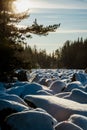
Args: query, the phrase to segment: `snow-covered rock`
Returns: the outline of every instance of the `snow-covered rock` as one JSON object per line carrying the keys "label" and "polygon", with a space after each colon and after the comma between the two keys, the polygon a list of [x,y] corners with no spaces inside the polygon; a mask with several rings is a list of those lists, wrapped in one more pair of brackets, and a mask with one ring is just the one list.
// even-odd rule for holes
{"label": "snow-covered rock", "polygon": [[62,92],[66,87],[66,85],[63,81],[59,80],[57,80],[53,82],[52,83],[49,87],[51,91],[52,90],[54,93],[55,94]]}
{"label": "snow-covered rock", "polygon": [[[9,83],[3,84],[5,83],[0,83],[0,130],[29,130],[81,130],[87,130],[87,74],[83,71],[85,70],[63,69],[36,69],[38,70],[33,69],[31,73],[29,73],[29,82],[19,82],[21,81],[14,82],[9,84]],[[56,127],[55,126],[57,122],[58,120],[58,123]],[[26,100],[27,104],[25,102]]]}
{"label": "snow-covered rock", "polygon": [[26,106],[28,105],[24,102],[24,100],[23,99],[16,95],[4,93],[3,93],[1,94],[0,95],[0,99],[10,100],[11,101],[16,101],[14,102],[22,104]]}
{"label": "snow-covered rock", "polygon": [[60,122],[56,127],[55,130],[85,130],[81,128],[73,123],[65,121],[64,122]]}
{"label": "snow-covered rock", "polygon": [[86,85],[87,83],[87,79],[85,74],[83,73],[78,72],[80,73],[76,73],[73,75],[73,79],[76,81],[80,81],[83,85]]}
{"label": "snow-covered rock", "polygon": [[23,105],[19,103],[12,101],[1,99],[0,100],[0,126],[2,127],[5,119],[7,116],[13,113],[20,112],[24,110],[29,110],[29,107]]}
{"label": "snow-covered rock", "polygon": [[25,88],[24,86],[17,86],[15,87],[14,87],[7,89],[7,93],[9,94],[13,94],[17,95],[21,97],[22,94]]}
{"label": "snow-covered rock", "polygon": [[83,91],[85,91],[85,87],[82,87],[84,86],[80,83],[82,82],[76,81],[69,83],[65,89],[64,88],[64,92],[69,92],[73,90],[74,89],[79,89]]}
{"label": "snow-covered rock", "polygon": [[7,126],[6,124],[5,128],[6,126],[6,130],[9,130],[9,128],[12,130],[54,130],[54,128],[57,123],[57,121],[50,115],[46,112],[44,111],[39,111],[41,110],[37,111],[31,110],[29,111],[21,112],[14,114],[10,115],[12,116],[7,117],[6,122]]}
{"label": "snow-covered rock", "polygon": [[87,104],[87,93],[79,89],[73,89],[70,94],[63,97],[63,98],[75,101],[80,103]]}
{"label": "snow-covered rock", "polygon": [[71,116],[68,121],[69,121],[77,125],[83,129],[83,130],[87,130],[87,117],[81,115],[73,114],[75,115],[71,115]]}
{"label": "snow-covered rock", "polygon": [[24,100],[32,104],[36,107],[39,107],[46,110],[46,111],[59,121],[63,121],[68,119],[72,114],[79,114],[87,116],[87,104],[81,104],[70,100],[59,98],[55,96],[49,96],[35,95],[37,96],[33,95],[28,95],[24,97]]}

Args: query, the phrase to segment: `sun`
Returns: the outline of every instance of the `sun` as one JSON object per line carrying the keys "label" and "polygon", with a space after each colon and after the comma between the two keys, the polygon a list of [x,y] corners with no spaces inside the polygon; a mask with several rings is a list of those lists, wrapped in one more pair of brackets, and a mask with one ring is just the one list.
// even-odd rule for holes
{"label": "sun", "polygon": [[13,5],[15,7],[13,7],[15,12],[20,13],[32,8],[32,6],[33,6],[31,1],[29,0],[16,0]]}

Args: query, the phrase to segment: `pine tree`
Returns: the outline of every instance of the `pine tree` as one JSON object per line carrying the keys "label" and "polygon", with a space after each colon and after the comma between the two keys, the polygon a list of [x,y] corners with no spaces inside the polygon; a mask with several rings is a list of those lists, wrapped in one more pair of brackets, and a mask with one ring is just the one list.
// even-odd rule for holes
{"label": "pine tree", "polygon": [[4,39],[8,40],[7,39],[11,40],[11,42],[13,41],[14,43],[20,41],[20,42],[22,41],[23,42],[26,37],[30,37],[31,36],[30,34],[28,35],[27,33],[31,33],[39,35],[46,35],[49,33],[47,32],[54,31],[55,31],[60,24],[58,25],[54,24],[56,25],[50,25],[46,27],[45,27],[42,25],[38,25],[37,20],[36,18],[35,20],[31,26],[21,27],[20,28],[16,25],[22,20],[28,17],[29,17],[29,10],[27,10],[24,12],[20,13],[16,13],[14,12],[12,7],[13,7],[12,5],[15,0],[0,0],[0,39],[3,40],[1,39],[6,40]]}
{"label": "pine tree", "polygon": [[31,37],[31,34],[43,35],[46,36],[50,31],[54,32],[60,25],[61,24],[55,25],[50,25],[45,27],[42,25],[40,25],[38,24],[36,18],[35,20],[31,26],[21,27],[19,29],[18,25],[21,21],[30,16],[29,11],[29,10],[24,11],[26,12],[19,13],[15,13],[13,9],[13,2],[17,0],[0,0],[0,77],[3,77],[4,74],[8,75],[9,72],[13,71],[13,69],[18,68],[16,67],[22,65],[22,61],[16,57],[15,56],[15,52],[20,51],[20,52],[24,50],[23,49],[21,45],[23,43],[25,43],[25,39]]}

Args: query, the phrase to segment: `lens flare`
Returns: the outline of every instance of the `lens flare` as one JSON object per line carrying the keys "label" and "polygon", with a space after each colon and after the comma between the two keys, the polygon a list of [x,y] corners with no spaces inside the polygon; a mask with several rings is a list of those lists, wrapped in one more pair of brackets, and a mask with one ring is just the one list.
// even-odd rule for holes
{"label": "lens flare", "polygon": [[33,6],[31,1],[27,0],[17,0],[13,3],[13,7],[15,12],[20,13],[32,8]]}

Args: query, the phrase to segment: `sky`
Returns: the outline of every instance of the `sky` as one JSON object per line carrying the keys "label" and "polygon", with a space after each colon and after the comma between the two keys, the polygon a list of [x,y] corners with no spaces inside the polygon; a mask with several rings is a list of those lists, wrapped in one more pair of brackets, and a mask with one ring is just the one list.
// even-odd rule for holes
{"label": "sky", "polygon": [[31,4],[29,5],[30,11],[30,17],[27,19],[22,21],[21,24],[23,25],[27,25],[31,24],[34,20],[36,17],[39,24],[41,24],[46,25],[44,26],[51,25],[61,23],[60,27],[58,28],[56,32],[52,33],[49,33],[49,35],[45,37],[46,36],[42,36],[32,35],[33,37],[32,39],[28,39],[27,41],[30,46],[32,47],[35,45],[36,45],[38,49],[46,49],[47,53],[50,53],[63,46],[66,41],[69,40],[73,41],[78,39],[79,36],[79,38],[83,37],[84,39],[87,38],[87,0],[25,0],[27,1]]}
{"label": "sky", "polygon": [[[87,8],[87,0],[32,0],[32,2],[33,2],[35,7],[40,8],[71,8],[69,9],[74,8],[81,8],[79,9],[84,8],[82,9]],[[34,4],[34,2],[35,2],[35,3]],[[44,6],[41,6],[42,5]]]}

